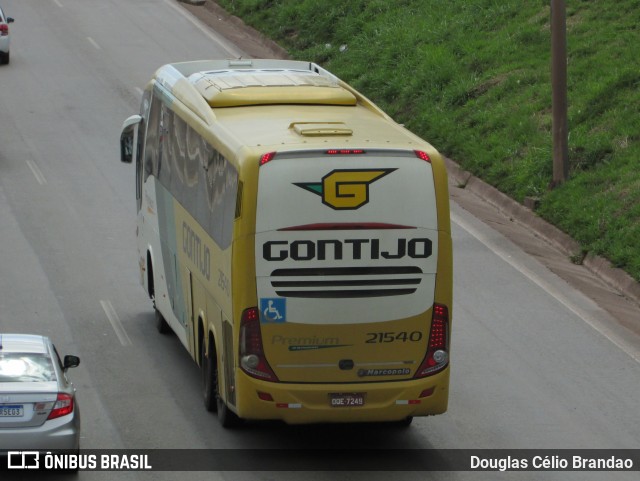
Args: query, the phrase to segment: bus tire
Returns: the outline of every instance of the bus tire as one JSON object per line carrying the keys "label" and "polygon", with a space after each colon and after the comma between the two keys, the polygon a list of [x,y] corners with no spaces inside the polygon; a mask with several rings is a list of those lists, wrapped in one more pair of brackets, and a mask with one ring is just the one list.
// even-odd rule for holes
{"label": "bus tire", "polygon": [[216,392],[217,412],[218,419],[223,428],[234,428],[240,426],[244,421],[239,417],[229,408],[221,397]]}
{"label": "bus tire", "polygon": [[215,398],[217,406],[216,408],[218,419],[223,428],[232,428],[240,426],[244,421],[234,413],[227,405],[220,395],[219,389],[218,372],[216,368],[214,381],[215,393]]}
{"label": "bus tire", "polygon": [[202,375],[203,399],[206,410],[210,412],[215,412],[217,408],[217,393],[216,389],[217,381],[217,368],[214,363],[213,355],[207,357],[204,339],[201,342],[201,367]]}
{"label": "bus tire", "polygon": [[166,321],[164,317],[156,307],[155,309],[155,318],[156,328],[159,333],[165,335],[171,333],[171,328]]}
{"label": "bus tire", "polygon": [[396,422],[396,425],[399,427],[408,427],[412,424],[413,418],[413,416],[408,416],[408,417],[402,420]]}

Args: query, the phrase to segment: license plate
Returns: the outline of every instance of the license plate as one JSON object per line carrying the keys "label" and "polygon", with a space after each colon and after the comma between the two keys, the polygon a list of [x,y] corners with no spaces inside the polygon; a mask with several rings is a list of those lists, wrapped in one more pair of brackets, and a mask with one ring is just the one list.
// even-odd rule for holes
{"label": "license plate", "polygon": [[331,407],[359,407],[364,406],[365,402],[365,397],[364,393],[331,393],[330,396],[330,403]]}
{"label": "license plate", "polygon": [[23,405],[2,405],[0,408],[0,417],[20,417],[24,416],[24,409]]}

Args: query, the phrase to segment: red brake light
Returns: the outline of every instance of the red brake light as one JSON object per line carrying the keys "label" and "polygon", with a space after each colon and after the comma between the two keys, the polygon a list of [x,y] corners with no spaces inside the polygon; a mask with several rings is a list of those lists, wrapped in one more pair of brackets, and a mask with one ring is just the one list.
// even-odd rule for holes
{"label": "red brake light", "polygon": [[271,161],[275,157],[276,153],[277,152],[270,152],[262,155],[259,162],[259,166],[261,166]]}
{"label": "red brake light", "polygon": [[64,416],[69,414],[73,412],[74,406],[74,399],[72,395],[64,393],[58,393],[57,398],[52,410],[49,415],[47,419],[50,420]]}
{"label": "red brake light", "polygon": [[427,162],[430,162],[431,159],[427,153],[422,151],[416,151],[418,150],[414,151],[414,152],[418,158]]}
{"label": "red brake light", "polygon": [[360,149],[331,149],[326,151],[326,154],[331,155],[345,155],[360,154],[364,154],[365,152],[364,150]]}
{"label": "red brake light", "polygon": [[7,24],[0,24],[0,36],[7,36],[9,33],[9,28]]}
{"label": "red brake light", "polygon": [[434,304],[428,346],[426,355],[421,365],[414,376],[416,378],[424,377],[435,374],[445,368],[448,364],[448,350],[447,341],[449,325],[449,318],[447,306],[440,304]]}
{"label": "red brake light", "polygon": [[256,306],[245,310],[242,315],[240,326],[240,365],[243,371],[252,377],[274,382],[278,382],[278,378],[270,367],[266,359],[263,348],[260,325],[259,312]]}

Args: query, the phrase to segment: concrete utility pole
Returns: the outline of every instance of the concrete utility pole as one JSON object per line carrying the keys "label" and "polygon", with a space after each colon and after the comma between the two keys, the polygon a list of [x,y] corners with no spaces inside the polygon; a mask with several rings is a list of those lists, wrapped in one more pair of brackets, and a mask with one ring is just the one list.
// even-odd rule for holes
{"label": "concrete utility pole", "polygon": [[566,28],[566,6],[564,0],[551,0],[551,26],[552,48],[552,64],[551,68],[552,80],[552,113],[553,151],[553,178],[551,186],[553,188],[567,180],[569,175],[568,150],[567,96],[567,51]]}

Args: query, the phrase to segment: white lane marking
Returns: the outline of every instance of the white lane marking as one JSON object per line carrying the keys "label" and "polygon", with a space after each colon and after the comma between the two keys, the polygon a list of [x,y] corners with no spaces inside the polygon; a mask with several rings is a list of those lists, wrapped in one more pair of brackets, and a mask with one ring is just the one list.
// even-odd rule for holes
{"label": "white lane marking", "polygon": [[36,179],[40,185],[44,185],[47,183],[46,179],[41,171],[35,162],[31,160],[26,160],[26,162]]}
{"label": "white lane marking", "polygon": [[182,7],[178,6],[175,0],[164,0],[166,4],[188,20],[206,36],[216,43],[228,53],[231,57],[238,58],[246,55],[245,53],[235,47],[234,45],[227,41],[222,37],[213,32],[211,29],[204,25],[186,10]]}
{"label": "white lane marking", "polygon": [[117,336],[123,346],[132,345],[132,343],[123,326],[113,306],[110,301],[101,300],[100,303],[105,313]]}
{"label": "white lane marking", "polygon": [[101,50],[101,48],[99,44],[92,38],[91,37],[87,37],[87,40],[93,45],[95,49],[100,50]]}
{"label": "white lane marking", "polygon": [[549,282],[545,280],[535,273],[515,260],[494,242],[489,239],[454,212],[451,212],[451,220],[474,237],[494,253],[559,302],[628,355],[637,362],[640,363],[640,354],[637,348],[633,344],[609,327],[606,322],[599,320],[578,306]]}
{"label": "white lane marking", "polygon": [[59,0],[53,0],[56,5],[61,8],[63,8],[63,6]]}

